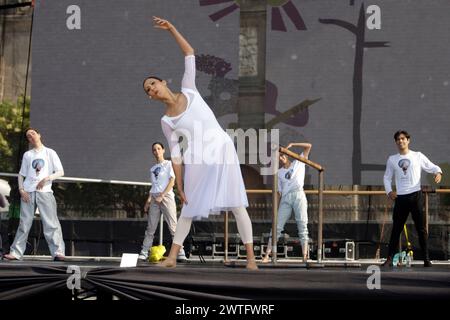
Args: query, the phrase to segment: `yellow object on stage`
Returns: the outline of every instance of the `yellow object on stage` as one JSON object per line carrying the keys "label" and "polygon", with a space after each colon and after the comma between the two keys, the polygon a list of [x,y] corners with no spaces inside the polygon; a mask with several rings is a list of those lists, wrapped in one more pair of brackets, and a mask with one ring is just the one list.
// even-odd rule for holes
{"label": "yellow object on stage", "polygon": [[163,256],[166,251],[166,249],[164,245],[157,245],[159,246],[155,246],[151,247],[149,259],[150,262],[156,262],[160,261],[163,257]]}

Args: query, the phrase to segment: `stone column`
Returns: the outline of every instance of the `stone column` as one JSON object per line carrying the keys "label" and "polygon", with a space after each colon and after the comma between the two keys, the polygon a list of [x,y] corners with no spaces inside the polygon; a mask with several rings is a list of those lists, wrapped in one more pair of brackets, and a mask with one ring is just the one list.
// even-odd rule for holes
{"label": "stone column", "polygon": [[244,129],[253,128],[257,130],[265,127],[264,107],[265,95],[265,70],[266,48],[266,1],[256,0],[237,0],[240,7],[240,49],[239,53],[240,57],[239,74],[238,122],[238,127]]}

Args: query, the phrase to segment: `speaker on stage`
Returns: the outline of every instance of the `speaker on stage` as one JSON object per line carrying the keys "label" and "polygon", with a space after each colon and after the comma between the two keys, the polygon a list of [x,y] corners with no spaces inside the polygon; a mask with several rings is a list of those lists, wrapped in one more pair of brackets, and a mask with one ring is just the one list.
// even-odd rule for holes
{"label": "speaker on stage", "polygon": [[345,245],[345,260],[355,260],[355,243],[352,241],[347,241]]}

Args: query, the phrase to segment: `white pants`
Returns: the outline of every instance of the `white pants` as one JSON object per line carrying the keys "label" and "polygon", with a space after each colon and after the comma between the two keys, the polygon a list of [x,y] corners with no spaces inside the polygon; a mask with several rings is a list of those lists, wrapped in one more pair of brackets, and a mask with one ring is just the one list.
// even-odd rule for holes
{"label": "white pants", "polygon": [[[237,225],[238,231],[242,240],[243,244],[249,244],[253,243],[252,225],[249,216],[245,207],[241,207],[232,209]],[[182,246],[183,243],[190,230],[192,219],[193,218],[181,217],[179,218],[177,226],[173,241],[176,244]]]}
{"label": "white pants", "polygon": [[43,226],[44,235],[49,247],[50,253],[54,258],[57,255],[65,255],[65,246],[60,223],[57,216],[57,205],[53,193],[49,192],[30,192],[29,194],[31,199],[28,203],[21,200],[20,215],[20,220],[18,229],[9,253],[18,259],[22,258],[26,248],[27,239],[32,225],[36,207],[38,207]]}

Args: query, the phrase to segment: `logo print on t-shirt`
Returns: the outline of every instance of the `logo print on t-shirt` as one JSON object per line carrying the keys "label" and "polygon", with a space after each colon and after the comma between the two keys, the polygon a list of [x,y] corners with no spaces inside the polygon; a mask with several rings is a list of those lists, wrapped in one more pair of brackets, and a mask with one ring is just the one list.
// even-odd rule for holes
{"label": "logo print on t-shirt", "polygon": [[154,171],[151,172],[154,174],[156,180],[158,180],[158,176],[161,170],[161,167],[159,166],[155,168]]}
{"label": "logo print on t-shirt", "polygon": [[293,170],[294,169],[290,169],[290,170],[286,172],[285,177],[286,179],[290,180],[292,178]]}
{"label": "logo print on t-shirt", "polygon": [[32,163],[32,168],[36,170],[36,175],[40,175],[39,174],[41,170],[44,166],[45,165],[45,161],[42,159],[34,159]]}
{"label": "logo print on t-shirt", "polygon": [[410,165],[410,160],[408,159],[402,159],[398,162],[398,166],[403,170],[405,176],[407,173],[407,171]]}

